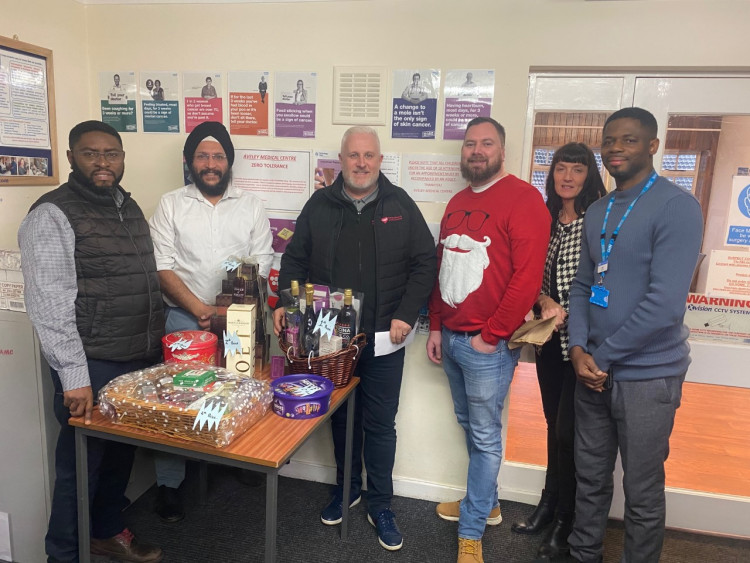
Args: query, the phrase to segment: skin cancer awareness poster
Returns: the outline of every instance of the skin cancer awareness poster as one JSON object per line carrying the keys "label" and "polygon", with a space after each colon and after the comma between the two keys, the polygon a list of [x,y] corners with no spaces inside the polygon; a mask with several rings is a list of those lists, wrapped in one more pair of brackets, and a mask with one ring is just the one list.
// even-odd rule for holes
{"label": "skin cancer awareness poster", "polygon": [[440,87],[440,71],[436,69],[394,70],[393,87],[392,138],[419,139],[435,139],[435,134],[438,92]]}
{"label": "skin cancer awareness poster", "polygon": [[275,92],[274,97],[275,103],[274,124],[276,137],[315,138],[317,73],[313,72],[277,72],[275,80]]}
{"label": "skin cancer awareness poster", "polygon": [[139,85],[142,109],[143,131],[149,133],[180,133],[178,73],[165,71],[141,71]]}
{"label": "skin cancer awareness poster", "polygon": [[463,140],[467,124],[476,117],[490,117],[494,92],[494,70],[484,69],[463,69],[446,71],[444,91],[445,101],[445,110],[443,134],[443,138],[447,140]]}
{"label": "skin cancer awareness poster", "polygon": [[188,134],[199,124],[206,121],[215,121],[223,123],[222,110],[222,98],[223,88],[222,73],[203,72],[183,73],[183,85],[185,105],[185,130]]}
{"label": "skin cancer awareness poster", "polygon": [[269,90],[270,75],[269,71],[245,71],[241,72],[228,72],[229,105],[229,129],[231,135],[269,136],[269,113],[268,109],[270,105]]}
{"label": "skin cancer awareness poster", "polygon": [[136,107],[136,99],[137,85],[134,71],[106,71],[99,73],[99,87],[102,121],[110,125],[118,132],[137,132]]}

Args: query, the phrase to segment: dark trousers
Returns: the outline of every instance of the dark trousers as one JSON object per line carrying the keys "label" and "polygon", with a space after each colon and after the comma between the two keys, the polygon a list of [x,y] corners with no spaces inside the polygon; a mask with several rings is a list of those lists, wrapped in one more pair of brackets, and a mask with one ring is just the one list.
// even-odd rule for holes
{"label": "dark trousers", "polygon": [[[367,335],[368,342],[357,365],[355,375],[360,377],[360,384],[357,388],[356,395],[352,462],[351,494],[356,497],[362,489],[362,454],[367,472],[368,510],[373,517],[383,510],[389,508],[393,494],[392,476],[396,447],[395,419],[398,408],[404,361],[405,347],[390,355],[374,357],[374,335]],[[335,458],[337,466],[337,483],[339,494],[343,482],[345,449],[346,409],[340,408],[331,418]]]}
{"label": "dark trousers", "polygon": [[658,563],[663,545],[666,512],[664,463],[669,454],[669,442],[676,410],[680,406],[682,385],[685,375],[634,381],[614,381],[612,389],[601,392],[592,391],[579,382],[575,394],[576,425],[575,454],[577,473],[576,517],[574,530],[569,537],[572,555],[580,561],[601,561],[605,531],[613,493],[613,472],[618,451],[621,455],[625,501],[624,521],[625,537],[621,563]]}
{"label": "dark trousers", "polygon": [[570,361],[564,361],[562,356],[559,335],[554,333],[552,339],[543,346],[541,352],[536,358],[536,367],[544,414],[547,425],[547,467],[544,490],[558,497],[557,508],[559,512],[573,512],[575,508],[575,495],[576,489],[574,451],[574,437],[575,417],[574,398],[576,382],[575,372]]}
{"label": "dark trousers", "polygon": [[[61,426],[55,454],[55,466],[56,476],[48,531],[45,539],[46,551],[50,563],[75,562],[79,561],[78,552],[77,491],[74,428],[68,425],[69,409],[64,406],[62,386],[57,371],[51,370],[55,392],[54,403],[54,413]],[[134,456],[135,447],[110,441],[88,438],[88,470],[90,506],[92,527],[91,536],[95,538],[108,538],[118,534],[125,528],[121,513],[128,503],[124,493],[128,483]],[[99,390],[107,383],[119,375],[147,367],[152,363],[144,361],[116,362],[97,360],[88,360],[88,368],[95,402]]]}

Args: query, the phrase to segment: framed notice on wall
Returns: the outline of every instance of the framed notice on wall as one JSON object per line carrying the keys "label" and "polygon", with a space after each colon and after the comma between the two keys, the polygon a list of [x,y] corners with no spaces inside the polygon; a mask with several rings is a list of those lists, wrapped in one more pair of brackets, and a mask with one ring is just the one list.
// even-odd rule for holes
{"label": "framed notice on wall", "polygon": [[57,146],[52,51],[13,39],[0,36],[0,186],[17,185],[58,185]]}

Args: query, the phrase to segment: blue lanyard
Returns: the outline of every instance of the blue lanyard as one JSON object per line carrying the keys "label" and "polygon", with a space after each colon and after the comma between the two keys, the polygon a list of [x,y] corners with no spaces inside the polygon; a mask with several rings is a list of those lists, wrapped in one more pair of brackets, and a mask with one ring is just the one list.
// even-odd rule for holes
{"label": "blue lanyard", "polygon": [[657,173],[654,171],[647,182],[644,186],[639,194],[630,204],[626,210],[612,234],[609,241],[605,246],[606,236],[606,228],[611,209],[615,199],[615,194],[613,193],[608,203],[606,210],[600,237],[601,251],[602,260],[601,264],[605,265],[605,268],[600,270],[600,284],[602,283],[606,273],[606,265],[619,232],[623,224],[637,202],[652,186],[658,177]]}

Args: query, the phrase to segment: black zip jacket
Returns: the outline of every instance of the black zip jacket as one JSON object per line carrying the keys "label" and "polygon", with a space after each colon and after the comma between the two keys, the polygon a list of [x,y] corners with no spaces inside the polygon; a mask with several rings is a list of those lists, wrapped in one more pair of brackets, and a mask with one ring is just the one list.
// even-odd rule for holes
{"label": "black zip jacket", "polygon": [[[394,185],[381,173],[378,180],[379,191],[376,200],[369,203],[358,215],[355,205],[343,195],[343,177],[341,173],[332,185],[315,192],[305,205],[298,217],[294,235],[281,259],[279,289],[289,289],[292,279],[343,288],[342,281],[349,282],[363,271],[366,277],[354,290],[366,292],[362,328],[366,331],[388,331],[393,317],[414,326],[420,308],[426,303],[435,283],[437,265],[434,240],[418,207],[403,189]],[[359,241],[341,240],[342,230],[348,233],[358,232]],[[367,221],[371,224],[372,236],[367,233]]]}

